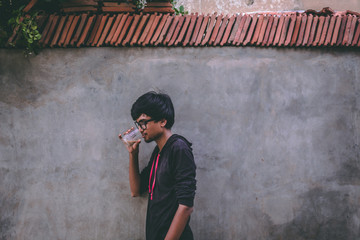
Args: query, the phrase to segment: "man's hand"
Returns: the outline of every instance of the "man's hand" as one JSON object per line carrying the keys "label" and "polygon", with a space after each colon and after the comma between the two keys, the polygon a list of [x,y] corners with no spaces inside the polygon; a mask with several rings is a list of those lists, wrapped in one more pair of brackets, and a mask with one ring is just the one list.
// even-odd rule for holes
{"label": "man's hand", "polygon": [[[122,141],[126,147],[129,153],[132,154],[138,154],[139,150],[139,144],[141,143],[141,139],[140,139],[136,141],[132,144],[128,144],[124,141],[123,140],[123,138],[121,134],[119,134],[119,139],[122,140]],[[129,129],[122,135],[124,136],[129,133],[129,132],[133,130],[133,128]]]}
{"label": "man's hand", "polygon": [[[121,134],[119,134],[119,138],[125,145],[129,153],[129,180],[131,192],[131,196],[134,197],[140,196],[140,180],[139,165],[138,161],[139,149],[139,145],[141,141],[141,139],[140,139],[129,145],[124,141],[122,136]],[[124,136],[130,132],[133,128],[131,128],[124,133],[123,136]]]}

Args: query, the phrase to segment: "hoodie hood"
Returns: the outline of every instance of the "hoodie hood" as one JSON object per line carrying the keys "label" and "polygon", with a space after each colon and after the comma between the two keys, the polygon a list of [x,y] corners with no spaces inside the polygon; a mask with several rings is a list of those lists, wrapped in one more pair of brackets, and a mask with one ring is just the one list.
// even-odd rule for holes
{"label": "hoodie hood", "polygon": [[184,137],[177,134],[174,134],[170,136],[170,137],[165,144],[162,150],[162,152],[168,147],[172,145],[172,143],[173,143],[178,140],[181,140],[188,145],[191,149],[192,143],[190,142],[185,138]]}

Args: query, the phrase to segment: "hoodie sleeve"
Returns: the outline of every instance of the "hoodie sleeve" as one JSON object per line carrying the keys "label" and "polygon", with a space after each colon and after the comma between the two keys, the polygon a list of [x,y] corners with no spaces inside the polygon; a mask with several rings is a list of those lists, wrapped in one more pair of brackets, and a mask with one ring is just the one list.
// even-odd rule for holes
{"label": "hoodie sleeve", "polygon": [[173,168],[175,179],[175,186],[176,196],[179,204],[185,205],[189,207],[192,207],[194,203],[195,192],[196,188],[196,167],[193,156],[191,148],[185,143],[181,141],[181,142],[174,145],[173,152]]}

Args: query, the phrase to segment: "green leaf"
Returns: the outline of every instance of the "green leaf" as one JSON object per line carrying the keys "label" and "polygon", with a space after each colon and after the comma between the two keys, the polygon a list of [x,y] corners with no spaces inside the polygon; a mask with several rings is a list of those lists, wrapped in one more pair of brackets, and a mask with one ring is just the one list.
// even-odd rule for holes
{"label": "green leaf", "polygon": [[31,28],[32,30],[36,30],[37,29],[37,25],[32,25]]}
{"label": "green leaf", "polygon": [[11,25],[15,23],[15,19],[14,18],[10,18],[8,21],[8,25],[9,23]]}
{"label": "green leaf", "polygon": [[180,13],[181,12],[184,12],[184,6],[182,4],[179,8]]}

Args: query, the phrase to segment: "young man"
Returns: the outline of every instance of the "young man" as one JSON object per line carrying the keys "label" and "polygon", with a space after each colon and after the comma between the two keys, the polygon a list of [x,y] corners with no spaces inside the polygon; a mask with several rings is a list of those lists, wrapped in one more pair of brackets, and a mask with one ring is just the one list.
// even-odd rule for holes
{"label": "young man", "polygon": [[138,157],[140,140],[127,147],[129,154],[129,178],[131,193],[133,197],[139,196],[143,191],[149,191],[146,224],[146,240],[171,240],[175,239],[188,240],[193,240],[193,235],[189,225],[190,217],[193,210],[193,205],[196,187],[196,167],[192,152],[191,143],[181,136],[176,134],[172,134],[171,129],[174,123],[174,118],[175,114],[172,102],[168,95],[154,92],[148,92],[137,99],[133,105],[131,111],[131,115],[145,142],[150,142],[155,141],[157,145],[152,154],[149,163],[140,173],[139,168]]}

